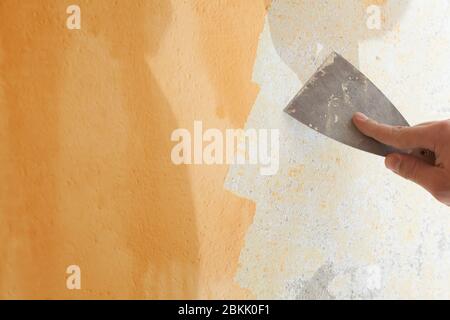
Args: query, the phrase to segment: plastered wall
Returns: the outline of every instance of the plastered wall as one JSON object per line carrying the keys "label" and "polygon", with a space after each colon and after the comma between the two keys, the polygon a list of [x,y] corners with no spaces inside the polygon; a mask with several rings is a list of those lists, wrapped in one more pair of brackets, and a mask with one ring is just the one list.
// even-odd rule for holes
{"label": "plastered wall", "polygon": [[[170,159],[170,133],[178,127],[191,128],[195,119],[203,120],[205,126],[220,128],[242,128],[258,92],[258,86],[251,81],[259,34],[262,30],[267,3],[263,1],[169,1],[135,0],[131,1],[87,0],[72,1],[60,0],[2,0],[0,7],[0,298],[252,298],[252,292],[237,285],[234,278],[245,234],[253,218],[254,204],[231,193],[222,187],[228,166],[174,166]],[[81,290],[67,290],[66,285],[66,267],[73,264],[81,268]],[[68,30],[66,9],[72,3],[81,7],[81,30]]]}
{"label": "plastered wall", "polygon": [[[362,70],[392,101],[412,124],[449,117],[449,70],[448,54],[450,46],[449,1],[283,1],[272,2],[260,40],[253,78],[262,87],[245,126],[251,128],[280,128],[280,172],[273,177],[263,177],[252,166],[232,166],[226,181],[226,188],[256,202],[256,213],[241,254],[237,279],[240,285],[250,290],[259,298],[314,299],[410,298],[448,298],[450,294],[449,209],[437,202],[421,188],[397,177],[384,168],[383,159],[339,144],[298,123],[281,111],[332,50],[340,52]],[[380,10],[381,25],[379,29],[368,28],[366,7],[377,5]]]}
{"label": "plastered wall", "polygon": [[[342,146],[304,127],[282,113],[283,108],[332,49],[338,51],[368,75],[412,123],[449,117],[449,93],[450,8],[448,0],[348,1],[256,0],[229,1],[191,0],[144,0],[122,1],[98,0],[1,0],[0,13],[0,298],[284,298],[293,299],[326,298],[448,298],[450,294],[450,216],[447,208],[439,204],[423,190],[385,170],[381,158]],[[177,127],[192,130],[193,120],[202,120],[205,127],[280,129],[280,169],[275,176],[261,176],[258,166],[175,166],[171,161],[171,134]],[[81,6],[81,30],[66,29],[67,7],[73,3]],[[77,264],[81,271],[81,290],[68,290],[66,268]],[[381,28],[367,28],[367,8],[374,5],[381,9]]]}

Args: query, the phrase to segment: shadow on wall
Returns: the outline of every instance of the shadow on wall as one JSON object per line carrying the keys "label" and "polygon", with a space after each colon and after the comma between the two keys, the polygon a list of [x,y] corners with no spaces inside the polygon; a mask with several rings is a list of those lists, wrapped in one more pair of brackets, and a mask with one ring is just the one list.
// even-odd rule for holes
{"label": "shadow on wall", "polygon": [[[275,0],[272,4],[268,17],[273,44],[282,59],[297,75],[304,84],[321,64],[331,51],[336,51],[344,56],[356,66],[359,66],[359,42],[372,38],[381,36],[385,33],[394,29],[408,5],[409,0],[398,0],[394,1],[382,0],[348,0],[344,1],[336,0],[311,2],[302,0],[292,1]],[[368,8],[373,5],[378,6],[380,14],[380,24],[378,29],[370,19],[368,28],[368,19],[375,16],[373,11],[366,12]]]}
{"label": "shadow on wall", "polygon": [[[89,1],[90,10],[97,13],[89,25],[89,32],[109,44],[109,49],[113,58],[118,60],[121,70],[121,90],[124,94],[125,111],[128,115],[129,125],[127,155],[128,159],[127,186],[129,193],[124,196],[123,211],[125,216],[127,245],[133,257],[134,298],[162,298],[166,299],[195,298],[197,293],[198,277],[198,246],[197,231],[189,179],[185,167],[177,167],[172,164],[170,157],[171,146],[169,139],[171,133],[177,126],[171,107],[161,90],[146,61],[147,57],[156,53],[165,31],[171,20],[171,6],[169,1],[156,1],[136,0],[131,3],[124,1]],[[108,14],[102,14],[102,9],[107,5],[109,10]]]}

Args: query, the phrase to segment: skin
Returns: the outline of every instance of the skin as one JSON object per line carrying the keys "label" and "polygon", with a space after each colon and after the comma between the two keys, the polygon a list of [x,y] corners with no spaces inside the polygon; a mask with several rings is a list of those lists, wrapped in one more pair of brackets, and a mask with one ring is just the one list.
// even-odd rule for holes
{"label": "skin", "polygon": [[435,152],[436,156],[436,162],[434,166],[427,163],[415,156],[395,153],[387,156],[385,160],[386,167],[404,178],[412,181],[420,185],[433,195],[439,201],[450,207],[450,120],[429,122],[410,127],[392,126],[378,123],[361,113],[356,113],[353,117],[353,121],[356,127],[364,134],[387,145],[403,150],[407,150],[419,148],[424,148]]}

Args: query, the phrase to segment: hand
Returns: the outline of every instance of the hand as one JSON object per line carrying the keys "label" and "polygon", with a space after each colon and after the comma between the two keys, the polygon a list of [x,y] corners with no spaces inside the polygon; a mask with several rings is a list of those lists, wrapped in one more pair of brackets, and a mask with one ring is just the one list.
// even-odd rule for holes
{"label": "hand", "polygon": [[398,149],[405,150],[420,148],[431,150],[436,153],[436,162],[435,166],[429,164],[418,158],[411,155],[399,154],[391,154],[386,157],[385,162],[386,167],[399,175],[420,185],[430,192],[435,198],[445,204],[450,206],[450,120],[430,122],[411,127],[399,127],[380,124],[361,113],[356,113],[353,117],[353,121],[356,126],[362,133],[379,141],[384,144],[392,146]]}

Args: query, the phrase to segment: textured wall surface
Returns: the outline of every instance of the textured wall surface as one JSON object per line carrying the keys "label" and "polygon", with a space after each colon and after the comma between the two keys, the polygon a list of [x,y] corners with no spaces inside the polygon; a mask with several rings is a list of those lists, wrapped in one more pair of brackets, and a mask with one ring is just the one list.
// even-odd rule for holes
{"label": "textured wall surface", "polygon": [[[272,3],[259,44],[254,76],[261,89],[245,127],[279,128],[281,137],[280,172],[274,177],[261,177],[255,167],[232,166],[225,187],[256,202],[256,213],[242,252],[237,277],[239,283],[260,298],[286,298],[293,299],[316,298],[450,298],[450,212],[420,188],[399,178],[386,170],[381,158],[346,147],[320,135],[283,114],[282,110],[331,50],[339,51],[361,69],[394,103],[411,123],[449,117],[450,32],[449,1],[289,1],[277,0]],[[366,8],[373,4],[378,5],[382,13],[380,30],[368,30]]]}
{"label": "textured wall surface", "polygon": [[[337,50],[353,62],[381,88],[411,123],[449,117],[450,37],[450,1],[394,0],[332,0],[326,1],[274,0],[269,8],[268,0],[0,0],[0,298],[396,298],[450,298],[450,212],[424,191],[386,171],[381,158],[342,146],[301,125],[282,113],[283,108],[331,50]],[[194,120],[202,120],[205,128],[247,128],[280,129],[280,170],[276,176],[261,176],[258,166],[174,166],[170,159],[172,131],[178,128],[192,129]],[[66,268],[73,263],[81,268],[82,290],[66,289]],[[67,7],[73,3],[81,6],[81,30],[66,29]],[[368,29],[366,8],[376,4],[381,10],[381,29]]]}
{"label": "textured wall surface", "polygon": [[[203,120],[205,126],[219,128],[242,127],[259,89],[251,80],[257,45],[266,12],[266,1],[152,0],[115,1],[107,0],[1,0],[0,8],[0,298],[247,298],[252,293],[239,287],[234,280],[243,239],[253,217],[254,203],[231,194],[222,187],[228,166],[175,167],[170,160],[170,133],[181,126],[191,129],[194,119]],[[69,291],[66,287],[66,267],[73,264],[81,267],[82,290]],[[66,8],[73,3],[81,7],[81,30],[68,30]]]}

